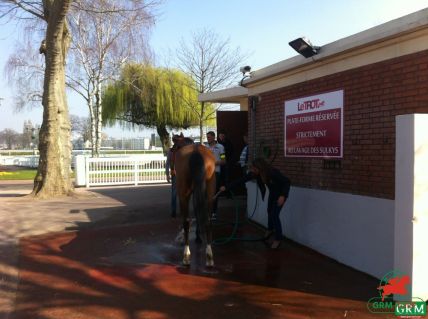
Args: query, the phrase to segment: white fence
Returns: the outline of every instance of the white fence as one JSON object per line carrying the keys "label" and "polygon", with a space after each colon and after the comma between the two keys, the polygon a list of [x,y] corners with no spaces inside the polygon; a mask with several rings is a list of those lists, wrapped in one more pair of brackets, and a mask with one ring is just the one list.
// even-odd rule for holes
{"label": "white fence", "polygon": [[[166,157],[161,154],[147,154],[118,156],[112,157],[109,153],[108,157],[96,158],[91,158],[87,155],[79,155],[73,156],[72,165],[75,171],[75,182],[76,186],[85,186],[87,187],[96,186],[137,184],[166,182],[165,167]],[[26,156],[0,156],[0,165],[13,165],[37,168],[39,160],[39,155],[28,155]]]}
{"label": "white fence", "polygon": [[159,154],[146,154],[127,157],[118,157],[92,158],[81,155],[76,156],[75,168],[76,186],[84,186],[88,187],[95,186],[118,185],[153,183],[166,182],[165,167],[166,157]]}

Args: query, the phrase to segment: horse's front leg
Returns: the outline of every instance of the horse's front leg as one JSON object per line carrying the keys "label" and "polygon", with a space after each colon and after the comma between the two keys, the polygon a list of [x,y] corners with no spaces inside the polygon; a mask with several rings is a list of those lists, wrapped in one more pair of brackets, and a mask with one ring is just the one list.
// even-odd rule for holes
{"label": "horse's front leg", "polygon": [[184,242],[183,261],[183,265],[188,266],[190,265],[191,257],[189,242],[189,236],[191,219],[189,217],[189,197],[185,198],[180,198],[180,210],[183,217],[183,222]]}

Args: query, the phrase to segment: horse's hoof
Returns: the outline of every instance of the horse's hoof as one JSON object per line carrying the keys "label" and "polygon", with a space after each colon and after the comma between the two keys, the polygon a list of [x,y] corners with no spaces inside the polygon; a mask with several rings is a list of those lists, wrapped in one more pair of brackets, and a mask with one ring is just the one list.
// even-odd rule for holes
{"label": "horse's hoof", "polygon": [[191,259],[190,256],[191,255],[187,256],[184,257],[182,262],[184,266],[190,266]]}
{"label": "horse's hoof", "polygon": [[214,261],[212,260],[207,260],[206,263],[206,267],[212,268],[213,266],[214,268]]}
{"label": "horse's hoof", "polygon": [[183,259],[183,266],[186,267],[190,267],[190,261],[188,260]]}

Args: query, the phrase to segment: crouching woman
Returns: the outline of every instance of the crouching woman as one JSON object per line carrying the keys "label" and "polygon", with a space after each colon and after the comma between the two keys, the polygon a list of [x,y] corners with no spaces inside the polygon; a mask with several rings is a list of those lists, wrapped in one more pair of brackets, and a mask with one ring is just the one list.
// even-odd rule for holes
{"label": "crouching woman", "polygon": [[265,236],[267,242],[272,235],[275,237],[271,244],[271,248],[275,249],[279,248],[283,236],[282,231],[282,227],[279,215],[282,208],[288,197],[290,188],[290,180],[277,169],[273,167],[262,158],[257,158],[250,163],[249,172],[241,179],[233,181],[229,185],[220,187],[220,191],[222,192],[230,190],[241,184],[245,183],[251,180],[256,180],[257,183],[263,198],[265,197],[266,188],[269,188],[268,207],[268,229]]}

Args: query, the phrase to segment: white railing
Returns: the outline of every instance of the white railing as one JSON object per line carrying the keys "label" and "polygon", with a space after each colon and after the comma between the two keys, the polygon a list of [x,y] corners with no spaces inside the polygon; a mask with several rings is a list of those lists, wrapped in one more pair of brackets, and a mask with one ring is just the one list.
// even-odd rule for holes
{"label": "white railing", "polygon": [[[131,184],[135,185],[147,183],[159,183],[166,182],[165,167],[166,157],[159,153],[157,154],[145,154],[122,157],[113,157],[91,158],[86,155],[80,155],[74,156],[72,163],[75,173],[75,182],[76,186],[84,186],[88,187],[95,186],[118,185],[127,185]],[[15,165],[29,167],[38,167],[39,155],[33,155],[31,156],[0,156],[0,165]]]}
{"label": "white railing", "polygon": [[145,155],[115,158],[110,157],[104,158],[92,158],[80,155],[76,157],[75,173],[76,179],[76,186],[84,186],[88,187],[95,186],[118,185],[124,185],[131,184],[135,185],[147,183],[155,183],[166,182],[165,169],[165,156],[157,154],[143,154]]}

